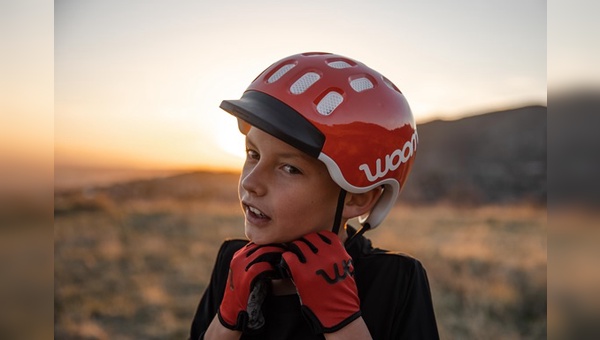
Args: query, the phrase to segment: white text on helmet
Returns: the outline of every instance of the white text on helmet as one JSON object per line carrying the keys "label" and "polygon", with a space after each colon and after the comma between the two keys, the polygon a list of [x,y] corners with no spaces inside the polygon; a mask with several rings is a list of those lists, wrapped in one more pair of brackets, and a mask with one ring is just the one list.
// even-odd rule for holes
{"label": "white text on helmet", "polygon": [[359,166],[360,170],[364,171],[367,178],[370,182],[373,182],[380,178],[385,176],[388,172],[396,170],[402,164],[407,162],[413,155],[417,148],[418,138],[417,132],[415,130],[410,140],[405,143],[402,148],[397,149],[390,154],[385,156],[385,168],[382,168],[382,159],[377,159],[375,166],[375,173],[371,172],[371,168],[366,163]]}

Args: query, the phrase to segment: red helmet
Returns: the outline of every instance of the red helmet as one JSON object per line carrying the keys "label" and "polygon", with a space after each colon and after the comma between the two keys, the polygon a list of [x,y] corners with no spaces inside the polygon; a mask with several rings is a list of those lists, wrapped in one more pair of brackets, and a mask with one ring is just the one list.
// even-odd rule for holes
{"label": "red helmet", "polygon": [[259,75],[250,85],[239,100],[224,100],[219,106],[239,119],[241,133],[246,133],[245,125],[250,124],[324,162],[332,178],[340,187],[351,193],[362,193],[383,185],[383,194],[369,215],[361,219],[373,228],[379,225],[393,205],[410,171],[415,157],[418,141],[416,126],[409,106],[402,92],[384,76],[363,64],[350,58],[328,53],[304,53],[287,57],[273,64]]}

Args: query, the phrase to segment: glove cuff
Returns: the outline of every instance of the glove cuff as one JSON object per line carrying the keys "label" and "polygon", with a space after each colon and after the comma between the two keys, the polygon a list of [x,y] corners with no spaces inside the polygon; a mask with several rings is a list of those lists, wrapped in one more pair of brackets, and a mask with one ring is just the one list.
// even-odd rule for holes
{"label": "glove cuff", "polygon": [[361,317],[361,312],[360,310],[353,314],[352,314],[337,324],[332,326],[328,327],[323,326],[319,320],[313,312],[305,305],[301,306],[302,314],[312,328],[312,329],[316,334],[325,333],[332,333],[337,331],[343,328],[360,317]]}
{"label": "glove cuff", "polygon": [[223,316],[222,315],[220,308],[217,314],[217,315],[220,322],[224,327],[229,329],[231,330],[240,331],[244,331],[248,319],[248,315],[247,313],[243,311],[239,313],[238,312],[236,323],[232,324],[225,320]]}

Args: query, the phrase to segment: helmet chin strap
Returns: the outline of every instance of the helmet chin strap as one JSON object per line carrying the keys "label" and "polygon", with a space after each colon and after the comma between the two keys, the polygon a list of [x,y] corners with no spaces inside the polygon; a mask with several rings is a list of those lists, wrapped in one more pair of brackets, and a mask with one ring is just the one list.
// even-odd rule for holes
{"label": "helmet chin strap", "polygon": [[345,198],[347,193],[347,191],[343,189],[341,189],[338,198],[336,212],[332,229],[332,232],[336,234],[337,235],[339,231],[342,217],[343,210],[345,202]]}
{"label": "helmet chin strap", "polygon": [[[332,233],[338,234],[340,229],[343,210],[345,202],[345,198],[348,191],[341,189],[339,194],[334,222],[332,229]],[[347,249],[363,234],[367,231],[371,229],[370,223],[363,223],[361,227],[350,239],[346,241],[345,248]]]}

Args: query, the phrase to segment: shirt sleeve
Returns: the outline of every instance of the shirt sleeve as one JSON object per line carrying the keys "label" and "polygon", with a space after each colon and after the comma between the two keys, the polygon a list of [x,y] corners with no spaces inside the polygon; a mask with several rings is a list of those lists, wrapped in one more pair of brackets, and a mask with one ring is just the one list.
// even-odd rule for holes
{"label": "shirt sleeve", "polygon": [[409,256],[387,252],[383,253],[379,252],[370,254],[358,260],[355,275],[361,300],[361,308],[363,317],[374,339],[439,339],[427,274],[420,261]]}
{"label": "shirt sleeve", "polygon": [[245,245],[248,242],[244,240],[227,240],[221,246],[218,253],[213,270],[210,281],[198,305],[191,327],[189,340],[195,340],[202,339],[205,331],[208,327],[217,313],[222,300],[227,279],[230,262],[235,252]]}
{"label": "shirt sleeve", "polygon": [[411,269],[408,273],[409,277],[406,288],[407,289],[404,301],[399,307],[397,321],[395,329],[396,339],[439,339],[438,329],[434,312],[429,283],[426,271],[419,260],[413,259]]}

